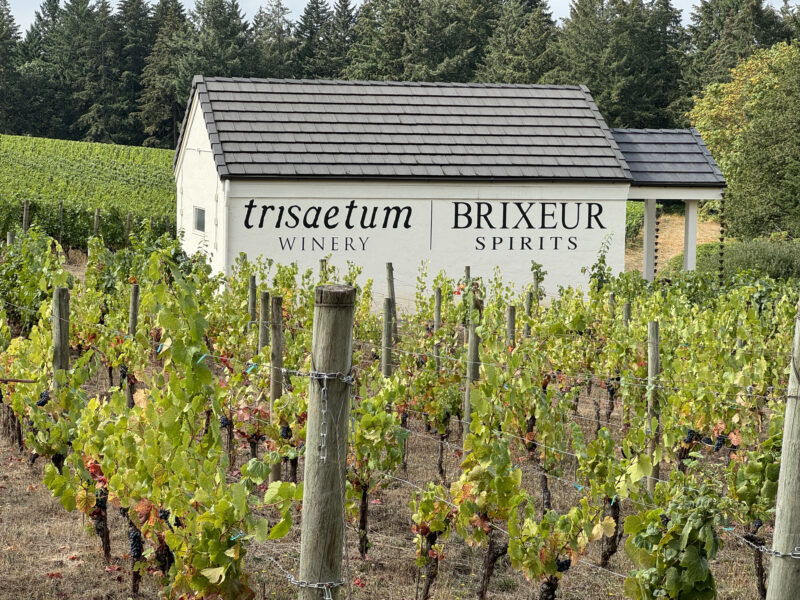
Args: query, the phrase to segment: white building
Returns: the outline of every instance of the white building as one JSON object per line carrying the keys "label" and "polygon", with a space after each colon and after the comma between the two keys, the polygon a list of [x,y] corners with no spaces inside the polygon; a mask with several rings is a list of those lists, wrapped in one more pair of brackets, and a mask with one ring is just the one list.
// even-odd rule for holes
{"label": "white building", "polygon": [[694,268],[698,200],[721,197],[725,181],[696,130],[609,130],[585,86],[548,86],[270,80],[195,77],[174,164],[177,187],[178,230],[183,230],[185,251],[207,250],[216,271],[228,270],[242,251],[252,258],[261,254],[282,262],[298,262],[301,268],[316,268],[321,257],[342,268],[348,260],[364,266],[365,275],[382,282],[386,262],[393,262],[400,298],[411,297],[420,263],[428,262],[430,275],[443,269],[456,278],[468,264],[474,275],[488,276],[499,265],[507,281],[528,284],[532,259],[547,269],[546,288],[586,283],[580,268],[594,264],[604,239],[608,244],[607,262],[616,270],[624,269],[625,200],[646,201],[644,275],[653,278],[656,200],[682,200],[687,203],[685,268]]}

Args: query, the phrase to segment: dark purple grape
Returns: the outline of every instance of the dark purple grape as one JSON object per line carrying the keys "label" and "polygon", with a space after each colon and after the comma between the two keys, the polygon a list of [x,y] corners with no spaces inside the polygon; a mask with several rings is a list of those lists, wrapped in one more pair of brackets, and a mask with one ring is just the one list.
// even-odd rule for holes
{"label": "dark purple grape", "polygon": [[127,366],[123,365],[120,365],[119,370],[120,383],[127,380],[128,375],[128,371]]}
{"label": "dark purple grape", "polygon": [[689,444],[693,442],[695,438],[696,434],[695,430],[691,429],[689,429],[685,438],[684,441],[685,444]]}
{"label": "dark purple grape", "polygon": [[143,540],[141,534],[138,529],[131,525],[129,525],[128,531],[128,535],[130,547],[130,555],[134,561],[142,557],[143,553]]}
{"label": "dark purple grape", "polygon": [[228,417],[223,415],[224,416],[220,417],[219,422],[220,428],[224,428],[222,429],[228,428],[232,426],[232,422],[231,421]]}
{"label": "dark purple grape", "polygon": [[702,443],[707,446],[711,446],[714,442],[710,437],[707,436],[702,438]]}
{"label": "dark purple grape", "polygon": [[571,567],[571,561],[570,557],[565,559],[557,559],[556,562],[557,572],[561,573],[565,572]]}
{"label": "dark purple grape", "polygon": [[161,520],[168,521],[170,515],[170,511],[166,509],[159,509],[159,517]]}
{"label": "dark purple grape", "polygon": [[722,435],[718,435],[714,444],[713,451],[716,452],[720,450],[724,444],[727,438],[727,434],[720,434]]}
{"label": "dark purple grape", "polygon": [[36,406],[41,407],[43,407],[49,402],[50,398],[50,394],[49,390],[44,390],[46,391],[41,392],[39,399],[36,404]]}
{"label": "dark purple grape", "polygon": [[281,426],[280,430],[280,434],[282,439],[290,439],[292,434],[291,429],[288,425],[284,425],[286,426]]}

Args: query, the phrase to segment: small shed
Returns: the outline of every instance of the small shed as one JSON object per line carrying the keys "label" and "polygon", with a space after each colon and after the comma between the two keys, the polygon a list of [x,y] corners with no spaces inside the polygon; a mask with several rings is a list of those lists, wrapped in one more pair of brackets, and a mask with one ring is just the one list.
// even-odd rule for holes
{"label": "small shed", "polygon": [[608,264],[617,272],[624,268],[625,209],[627,199],[646,201],[645,277],[652,278],[655,201],[677,199],[687,203],[686,268],[694,268],[697,200],[721,197],[725,180],[695,130],[609,130],[586,86],[559,86],[240,79],[197,76],[194,80],[174,163],[177,191],[177,219],[186,252],[206,250],[216,271],[228,271],[241,253],[298,263],[301,268],[315,268],[322,257],[343,268],[348,260],[363,267],[366,276],[381,280],[386,262],[394,262],[400,296],[412,297],[418,268],[427,263],[430,275],[444,269],[455,276],[470,264],[474,273],[489,277],[498,267],[508,282],[527,283],[533,259],[548,271],[547,286],[586,284],[582,268],[592,264],[605,244]]}

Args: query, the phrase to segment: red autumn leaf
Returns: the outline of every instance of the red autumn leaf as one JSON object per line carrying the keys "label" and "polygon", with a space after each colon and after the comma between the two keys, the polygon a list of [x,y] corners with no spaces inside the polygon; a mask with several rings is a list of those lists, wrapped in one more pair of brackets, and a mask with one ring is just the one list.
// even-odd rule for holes
{"label": "red autumn leaf", "polygon": [[49,572],[51,573],[47,573],[47,577],[51,579],[62,579],[62,574],[59,572]]}
{"label": "red autumn leaf", "polygon": [[108,572],[117,572],[122,571],[122,567],[120,565],[112,564],[114,565],[109,565],[105,567],[105,571]]}
{"label": "red autumn leaf", "polygon": [[366,586],[366,582],[360,577],[356,577],[353,581],[353,585],[354,585],[360,588],[364,588]]}

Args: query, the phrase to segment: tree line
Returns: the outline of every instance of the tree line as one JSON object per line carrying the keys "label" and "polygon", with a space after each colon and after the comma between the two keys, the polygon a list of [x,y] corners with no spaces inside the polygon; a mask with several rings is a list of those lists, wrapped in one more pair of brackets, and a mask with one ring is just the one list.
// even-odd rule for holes
{"label": "tree line", "polygon": [[710,83],[729,81],[731,68],[757,50],[799,37],[798,8],[773,9],[762,0],[700,0],[686,27],[670,0],[572,0],[569,17],[556,24],[546,0],[366,0],[357,9],[351,0],[309,0],[296,23],[282,0],[267,0],[249,22],[236,0],[198,0],[191,11],[178,0],[120,0],[114,8],[109,0],[44,0],[24,35],[16,23],[7,0],[0,0],[0,132],[57,138],[174,148],[194,75],[290,78],[568,84],[587,84],[611,127],[684,127],[694,96]]}

